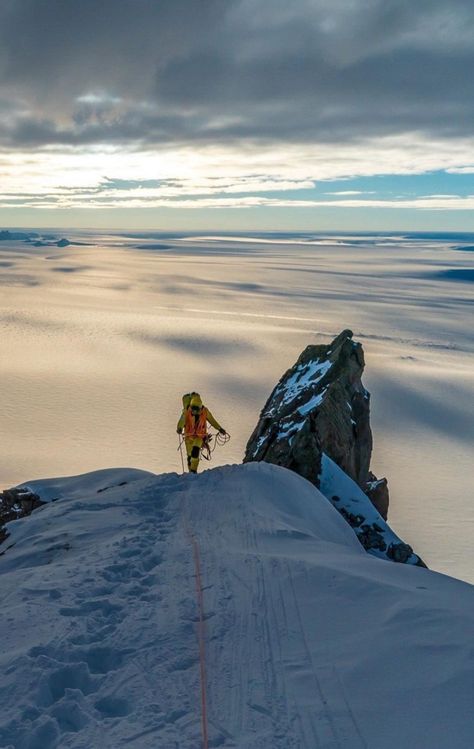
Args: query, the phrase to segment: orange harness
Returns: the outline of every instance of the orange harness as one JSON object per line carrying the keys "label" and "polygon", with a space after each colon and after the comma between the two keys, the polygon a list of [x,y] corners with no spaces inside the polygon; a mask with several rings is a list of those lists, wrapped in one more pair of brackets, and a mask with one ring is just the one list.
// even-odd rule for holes
{"label": "orange harness", "polygon": [[185,423],[185,437],[199,437],[204,438],[207,434],[207,408],[203,407],[202,408],[197,422],[190,407],[186,410]]}

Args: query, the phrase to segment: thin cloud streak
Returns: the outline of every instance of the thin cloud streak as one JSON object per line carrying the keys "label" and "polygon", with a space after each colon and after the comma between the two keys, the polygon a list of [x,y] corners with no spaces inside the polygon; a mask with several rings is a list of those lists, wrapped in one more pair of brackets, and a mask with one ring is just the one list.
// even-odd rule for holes
{"label": "thin cloud streak", "polygon": [[248,196],[232,198],[215,197],[174,199],[155,196],[126,196],[110,195],[103,199],[92,198],[85,200],[66,199],[62,198],[56,200],[50,196],[25,200],[21,198],[0,198],[0,207],[22,207],[75,209],[80,208],[96,209],[111,208],[162,208],[181,209],[226,208],[239,209],[260,207],[313,209],[321,207],[330,208],[372,208],[395,209],[406,208],[419,210],[444,211],[474,211],[474,195],[463,197],[450,196],[415,199],[379,200],[375,199],[355,200],[344,199],[334,200],[309,200],[270,198],[262,196]]}
{"label": "thin cloud streak", "polygon": [[414,135],[355,145],[331,146],[286,145],[278,149],[247,145],[243,154],[242,149],[227,148],[167,150],[161,153],[125,151],[110,148],[103,154],[99,148],[63,151],[56,149],[35,154],[10,154],[3,159],[3,176],[0,206],[73,208],[183,207],[266,205],[305,207],[320,205],[383,207],[389,206],[463,210],[470,206],[461,196],[440,193],[418,196],[430,201],[427,207],[410,195],[395,196],[389,200],[377,201],[375,190],[346,190],[328,191],[331,180],[347,180],[357,175],[371,176],[396,172],[407,175],[439,169],[449,169],[470,158],[474,150],[474,139],[458,141],[447,146],[441,141],[427,142]]}

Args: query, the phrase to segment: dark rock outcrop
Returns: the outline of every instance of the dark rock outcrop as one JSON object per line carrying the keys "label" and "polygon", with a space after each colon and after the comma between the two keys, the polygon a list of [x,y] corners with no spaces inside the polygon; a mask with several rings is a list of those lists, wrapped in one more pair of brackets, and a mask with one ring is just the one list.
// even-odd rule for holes
{"label": "dark rock outcrop", "polygon": [[37,508],[45,504],[38,495],[25,488],[19,488],[6,489],[0,493],[0,544],[8,537],[8,533],[4,525],[9,522],[29,515]]}
{"label": "dark rock outcrop", "polygon": [[7,241],[20,240],[30,244],[34,247],[41,247],[56,246],[60,248],[65,248],[71,246],[87,246],[88,243],[82,242],[72,242],[64,237],[59,239],[54,235],[41,235],[36,232],[12,232],[9,230],[0,230],[0,241]]}
{"label": "dark rock outcrop", "polygon": [[318,486],[321,469],[321,456],[325,453],[366,492],[385,519],[388,507],[388,492],[386,479],[379,480],[369,471],[372,448],[372,436],[370,426],[370,395],[362,384],[361,378],[365,363],[362,345],[352,340],[352,331],[344,330],[328,345],[310,345],[304,350],[295,364],[282,377],[262,410],[259,421],[247,445],[244,462],[263,460],[290,468]]}
{"label": "dark rock outcrop", "polygon": [[244,461],[264,461],[280,465],[298,473],[317,486],[353,529],[363,547],[370,553],[387,560],[425,567],[423,560],[386,523],[389,499],[386,479],[378,479],[370,470],[372,439],[370,424],[370,397],[361,380],[365,362],[361,344],[353,341],[351,330],[344,330],[328,345],[310,345],[304,350],[295,364],[284,374],[271,394],[261,413],[259,421],[247,445]]}
{"label": "dark rock outcrop", "polygon": [[369,476],[366,484],[363,488],[366,494],[374,505],[382,517],[387,520],[389,501],[388,483],[386,478],[377,479],[373,473],[369,471]]}
{"label": "dark rock outcrop", "polygon": [[0,230],[0,241],[7,241],[20,240],[30,242],[32,237],[36,237],[39,235],[34,232],[23,233],[25,232],[12,232],[8,230]]}

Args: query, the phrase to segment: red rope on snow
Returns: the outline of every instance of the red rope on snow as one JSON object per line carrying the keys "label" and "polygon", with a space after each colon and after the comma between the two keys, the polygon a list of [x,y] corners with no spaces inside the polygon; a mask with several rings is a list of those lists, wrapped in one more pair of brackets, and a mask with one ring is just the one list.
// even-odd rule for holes
{"label": "red rope on snow", "polygon": [[195,570],[195,581],[198,612],[198,633],[199,649],[200,671],[201,712],[202,740],[203,749],[208,749],[208,730],[207,707],[206,676],[205,641],[204,611],[203,592],[199,546],[197,540],[188,525],[187,530],[192,544]]}

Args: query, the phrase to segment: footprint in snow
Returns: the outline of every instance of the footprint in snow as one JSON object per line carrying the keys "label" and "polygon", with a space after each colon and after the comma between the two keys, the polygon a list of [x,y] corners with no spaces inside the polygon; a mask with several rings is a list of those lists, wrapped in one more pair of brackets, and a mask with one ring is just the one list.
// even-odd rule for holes
{"label": "footprint in snow", "polygon": [[78,607],[64,607],[59,609],[60,615],[67,617],[81,617],[86,616],[92,613],[99,613],[106,617],[122,611],[122,607],[109,601],[108,599],[101,599],[97,600],[92,600],[88,601],[84,600]]}
{"label": "footprint in snow", "polygon": [[110,695],[103,697],[94,703],[94,707],[106,718],[124,717],[130,713],[132,709],[129,702],[126,699]]}
{"label": "footprint in snow", "polygon": [[65,695],[67,690],[76,690],[80,692],[84,695],[88,695],[98,690],[99,683],[96,677],[92,677],[86,663],[82,662],[79,663],[67,664],[43,673],[39,683],[37,702],[38,706],[49,707],[62,699]]}
{"label": "footprint in snow", "polygon": [[115,624],[110,624],[99,628],[93,632],[84,633],[70,638],[69,641],[72,645],[91,645],[103,641],[107,637],[111,635],[116,631],[117,627]]}
{"label": "footprint in snow", "polygon": [[115,648],[96,645],[89,647],[71,647],[72,642],[67,642],[63,647],[57,648],[53,645],[33,647],[28,653],[29,657],[35,660],[37,666],[47,670],[55,664],[62,664],[73,667],[87,667],[87,671],[91,674],[105,674],[119,669],[127,656],[135,652],[133,649],[120,650]]}
{"label": "footprint in snow", "polygon": [[155,553],[145,557],[141,561],[141,567],[145,572],[149,572],[154,569],[158,566],[163,563],[163,556],[159,554]]}
{"label": "footprint in snow", "polygon": [[140,577],[141,573],[136,567],[124,562],[122,563],[116,563],[108,566],[101,573],[105,580],[109,582],[117,583],[129,581],[131,579]]}

